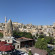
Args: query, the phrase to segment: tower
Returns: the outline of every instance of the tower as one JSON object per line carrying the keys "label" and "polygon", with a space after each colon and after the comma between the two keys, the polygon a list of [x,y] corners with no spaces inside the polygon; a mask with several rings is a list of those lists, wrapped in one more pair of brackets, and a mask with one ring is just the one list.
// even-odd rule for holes
{"label": "tower", "polygon": [[7,23],[7,19],[5,15],[5,23]]}
{"label": "tower", "polygon": [[13,29],[12,22],[9,18],[9,21],[7,23],[7,18],[5,16],[5,26],[4,33],[4,37],[12,37],[13,33]]}
{"label": "tower", "polygon": [[5,15],[5,30],[7,26],[7,19]]}

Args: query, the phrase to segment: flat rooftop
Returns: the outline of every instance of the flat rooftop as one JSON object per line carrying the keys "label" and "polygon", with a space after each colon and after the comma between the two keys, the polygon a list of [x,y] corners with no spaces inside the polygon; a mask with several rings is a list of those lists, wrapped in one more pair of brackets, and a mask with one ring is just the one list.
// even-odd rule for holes
{"label": "flat rooftop", "polygon": [[33,40],[33,39],[22,37],[19,38],[15,40],[17,41],[21,41],[19,42],[26,41]]}

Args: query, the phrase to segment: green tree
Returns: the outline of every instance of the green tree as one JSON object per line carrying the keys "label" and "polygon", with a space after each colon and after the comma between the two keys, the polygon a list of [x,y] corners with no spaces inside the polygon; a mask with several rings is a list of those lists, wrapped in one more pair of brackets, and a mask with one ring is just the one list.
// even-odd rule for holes
{"label": "green tree", "polygon": [[40,33],[39,38],[44,38],[45,37],[42,33],[41,35]]}
{"label": "green tree", "polygon": [[18,37],[18,32],[17,31],[13,31],[13,37],[16,37],[14,38]]}
{"label": "green tree", "polygon": [[53,49],[51,50],[49,50],[48,54],[51,55],[55,55],[55,50]]}
{"label": "green tree", "polygon": [[30,49],[28,55],[32,55],[32,53]]}
{"label": "green tree", "polygon": [[45,36],[47,37],[44,37],[46,42],[49,44],[54,44],[54,39],[55,38],[51,37]]}
{"label": "green tree", "polygon": [[0,33],[0,37],[2,38],[3,37],[3,33]]}
{"label": "green tree", "polygon": [[38,33],[35,35],[38,36]]}
{"label": "green tree", "polygon": [[35,44],[35,47],[41,49],[47,50],[47,43],[44,38],[41,39],[40,37]]}
{"label": "green tree", "polygon": [[29,38],[33,38],[31,33],[27,32],[29,33],[25,32],[21,32],[13,31],[13,36],[16,37],[24,37]]}
{"label": "green tree", "polygon": [[31,33],[25,33],[24,31],[24,37],[31,38],[33,38]]}

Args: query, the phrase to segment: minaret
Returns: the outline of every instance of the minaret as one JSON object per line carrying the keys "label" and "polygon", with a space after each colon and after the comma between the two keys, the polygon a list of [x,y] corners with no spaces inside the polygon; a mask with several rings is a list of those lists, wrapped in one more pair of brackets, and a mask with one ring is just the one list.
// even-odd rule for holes
{"label": "minaret", "polygon": [[5,15],[5,25],[4,34],[3,32],[4,37],[7,35],[5,34],[7,29],[6,26],[7,28],[7,19]]}
{"label": "minaret", "polygon": [[7,28],[7,19],[5,15],[5,31]]}

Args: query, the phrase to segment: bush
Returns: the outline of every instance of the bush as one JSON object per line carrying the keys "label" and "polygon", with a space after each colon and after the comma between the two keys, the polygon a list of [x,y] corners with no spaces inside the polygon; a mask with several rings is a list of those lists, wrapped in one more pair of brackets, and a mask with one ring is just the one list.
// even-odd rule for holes
{"label": "bush", "polygon": [[3,37],[3,33],[0,33],[0,37],[2,38]]}
{"label": "bush", "polygon": [[41,35],[40,33],[39,38],[44,38],[45,37],[42,33]]}
{"label": "bush", "polygon": [[49,44],[53,44],[54,42],[54,41],[53,37],[45,37],[45,41]]}
{"label": "bush", "polygon": [[32,53],[30,49],[28,55],[32,55]]}
{"label": "bush", "polygon": [[35,47],[41,49],[47,50],[47,42],[42,38],[43,39],[38,39],[36,43],[35,42]]}
{"label": "bush", "polygon": [[32,38],[33,38],[31,33],[23,32],[21,32],[13,31],[13,36],[16,38],[21,37]]}

